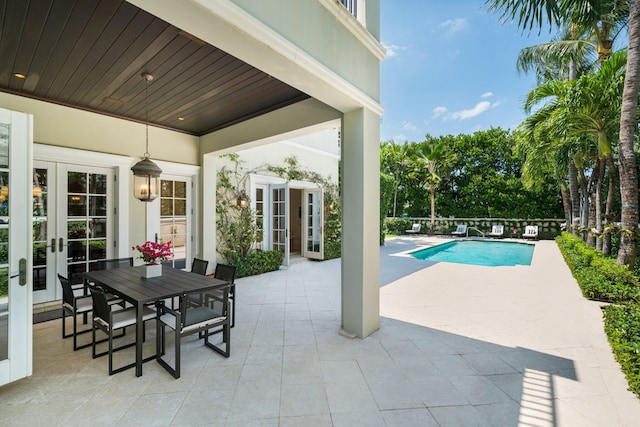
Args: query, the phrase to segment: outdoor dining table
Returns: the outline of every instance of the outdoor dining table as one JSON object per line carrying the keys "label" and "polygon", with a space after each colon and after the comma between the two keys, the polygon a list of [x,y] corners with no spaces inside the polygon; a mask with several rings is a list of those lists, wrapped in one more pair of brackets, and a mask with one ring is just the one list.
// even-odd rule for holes
{"label": "outdoor dining table", "polygon": [[[136,376],[142,376],[143,356],[142,352],[143,342],[143,326],[142,315],[145,304],[155,303],[179,296],[192,292],[204,292],[224,287],[228,285],[227,281],[216,279],[174,268],[162,266],[162,276],[151,278],[144,278],[144,266],[137,267],[122,267],[113,269],[88,272],[84,274],[87,281],[103,287],[106,291],[117,295],[136,307],[137,322],[136,327]],[[154,359],[154,357],[143,361]]]}

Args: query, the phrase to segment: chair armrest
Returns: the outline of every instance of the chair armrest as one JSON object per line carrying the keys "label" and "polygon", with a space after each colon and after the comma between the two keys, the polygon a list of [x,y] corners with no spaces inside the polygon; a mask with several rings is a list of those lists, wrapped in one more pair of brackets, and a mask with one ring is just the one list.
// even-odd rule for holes
{"label": "chair armrest", "polygon": [[158,307],[158,314],[161,315],[167,313],[179,318],[181,315],[180,311],[173,309],[170,308],[163,304],[159,304]]}
{"label": "chair armrest", "polygon": [[224,303],[228,301],[229,297],[229,292],[232,285],[228,285],[208,292],[204,294],[205,300],[205,305],[210,305],[211,301],[218,301]]}

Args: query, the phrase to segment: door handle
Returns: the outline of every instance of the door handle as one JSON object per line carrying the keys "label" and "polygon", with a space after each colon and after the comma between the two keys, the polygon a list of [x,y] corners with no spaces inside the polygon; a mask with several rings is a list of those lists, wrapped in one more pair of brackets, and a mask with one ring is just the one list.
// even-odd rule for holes
{"label": "door handle", "polygon": [[56,245],[55,238],[52,238],[51,241],[51,252],[54,253],[55,253],[56,249]]}
{"label": "door handle", "polygon": [[59,252],[63,252],[64,243],[64,239],[62,238],[63,237],[59,238]]}
{"label": "door handle", "polygon": [[19,278],[19,285],[24,286],[25,286],[27,281],[26,278],[27,274],[27,270],[26,265],[27,265],[27,261],[24,257],[19,260],[19,273],[14,275],[11,275],[10,278],[20,277]]}

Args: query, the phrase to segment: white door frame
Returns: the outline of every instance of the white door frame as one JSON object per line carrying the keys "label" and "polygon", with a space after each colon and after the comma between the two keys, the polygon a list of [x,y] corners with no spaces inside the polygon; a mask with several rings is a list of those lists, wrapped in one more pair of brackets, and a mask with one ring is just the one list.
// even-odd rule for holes
{"label": "white door frame", "polygon": [[[289,183],[285,183],[281,184],[273,184],[269,186],[270,220],[270,245],[273,250],[277,237],[282,238],[282,235],[276,233],[278,229],[280,233],[284,232],[283,253],[283,260],[282,265],[287,266],[289,265],[290,244],[289,238],[290,234],[289,217]],[[273,195],[274,191],[279,191],[284,189],[284,196],[283,200],[275,201]],[[275,227],[276,218],[282,219],[282,222],[278,220],[279,228]],[[277,210],[275,207],[275,203],[280,203],[282,204]]]}
{"label": "white door frame", "polygon": [[[200,239],[196,237],[199,233],[200,228],[198,222],[198,206],[199,182],[200,166],[178,164],[160,161],[154,161],[160,168],[163,172],[160,179],[185,181],[187,185],[187,240],[186,250],[187,254],[186,267],[190,269],[192,258],[200,255]],[[156,234],[160,237],[160,198],[146,204],[146,239],[149,241],[155,241]],[[208,268],[213,268],[215,263],[210,263]]]}
{"label": "white door frame", "polygon": [[[320,187],[304,189],[302,200],[303,229],[302,236],[302,256],[307,258],[324,260],[324,190]],[[317,251],[308,248],[309,241],[315,242],[316,238],[319,243]],[[317,195],[317,198],[310,207],[309,198],[312,195]]]}
{"label": "white door frame", "polygon": [[32,276],[32,238],[31,234],[32,210],[33,116],[0,108],[0,123],[9,124],[9,208],[8,237],[9,241],[8,262],[8,311],[6,315],[8,323],[8,346],[7,359],[0,361],[0,386],[17,380],[32,375],[32,321],[32,294],[31,290]]}

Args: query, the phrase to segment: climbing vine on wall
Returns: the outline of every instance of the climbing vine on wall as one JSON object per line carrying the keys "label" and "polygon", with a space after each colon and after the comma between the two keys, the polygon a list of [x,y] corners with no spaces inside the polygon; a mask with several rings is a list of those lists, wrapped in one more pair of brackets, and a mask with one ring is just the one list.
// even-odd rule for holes
{"label": "climbing vine on wall", "polygon": [[244,257],[254,248],[258,229],[256,225],[256,212],[248,208],[242,208],[236,203],[238,194],[246,191],[246,180],[250,174],[266,172],[280,177],[288,181],[299,180],[313,183],[324,189],[324,259],[336,258],[341,256],[341,212],[339,187],[328,178],[324,178],[318,173],[301,167],[296,157],[292,156],[284,159],[284,166],[263,165],[251,170],[245,170],[238,154],[221,155],[232,163],[228,166],[222,167],[218,173],[217,190],[217,203],[216,207],[217,221],[218,252],[226,259],[232,259],[236,257]]}

